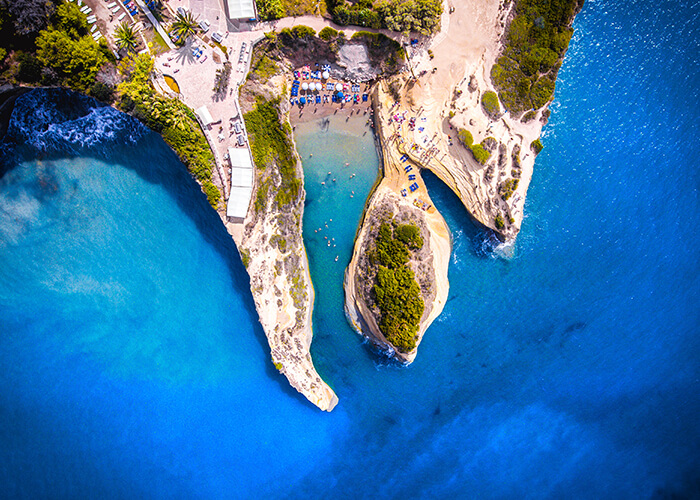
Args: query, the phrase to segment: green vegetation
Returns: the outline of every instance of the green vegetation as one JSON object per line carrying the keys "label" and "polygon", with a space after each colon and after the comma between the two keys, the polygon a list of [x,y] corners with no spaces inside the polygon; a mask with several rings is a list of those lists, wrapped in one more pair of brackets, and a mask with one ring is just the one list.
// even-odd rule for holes
{"label": "green vegetation", "polygon": [[[305,15],[314,15],[324,17],[326,13],[326,2],[317,0],[281,0],[281,5],[283,14],[280,17],[293,17]],[[256,0],[259,8],[261,2],[266,3],[271,0]],[[274,10],[279,14],[279,7],[275,6]],[[279,0],[273,0],[274,5],[275,4],[279,3]],[[269,12],[271,7],[266,7]],[[278,17],[273,17],[273,19],[278,18]]]}
{"label": "green vegetation", "polygon": [[442,3],[438,0],[381,0],[373,2],[372,0],[360,0],[356,2],[349,2],[345,0],[327,0],[328,7],[332,14],[333,20],[340,25],[357,25],[376,29],[383,28],[407,34],[412,31],[427,35],[436,33],[440,27],[440,18],[442,14]]}
{"label": "green vegetation", "polygon": [[[0,1],[0,59],[6,59],[0,79],[15,83],[25,83],[47,85],[60,85],[84,92],[88,92],[98,80],[99,71],[106,63],[115,60],[103,39],[99,44],[90,36],[85,14],[81,12],[76,4],[41,0]],[[110,95],[109,91],[100,95]]]}
{"label": "green vegetation", "polygon": [[251,63],[250,71],[247,78],[253,78],[259,81],[266,81],[275,74],[276,74],[279,68],[273,60],[264,53],[260,57],[256,57]]}
{"label": "green vegetation", "polygon": [[316,36],[316,31],[312,28],[308,26],[304,25],[296,25],[291,28],[292,35],[296,38],[308,38]]}
{"label": "green vegetation", "polygon": [[275,367],[278,371],[281,371],[283,367],[282,363],[272,361]]}
{"label": "green vegetation", "polygon": [[202,183],[202,189],[206,196],[208,201],[213,208],[218,209],[219,202],[221,197],[219,190],[210,180],[207,180]]}
{"label": "green vegetation", "polygon": [[516,4],[516,15],[510,23],[507,34],[507,44],[501,56],[491,70],[492,81],[499,93],[500,100],[512,114],[517,115],[528,109],[538,109],[547,104],[553,97],[556,75],[569,43],[573,31],[570,25],[575,15],[583,5],[583,0],[518,0]]}
{"label": "green vegetation", "polygon": [[394,69],[400,60],[404,59],[405,54],[404,50],[399,43],[383,34],[364,31],[357,31],[351,37],[352,40],[364,43],[367,47],[369,56],[372,63],[378,66],[380,65],[389,69]]}
{"label": "green vegetation", "polygon": [[115,40],[118,47],[127,50],[127,52],[134,52],[138,44],[135,30],[124,20],[115,30]]}
{"label": "green vegetation", "polygon": [[497,214],[494,219],[495,227],[500,230],[504,229],[505,225],[503,216],[501,214]]}
{"label": "green vegetation", "polygon": [[539,154],[542,150],[543,149],[543,145],[540,140],[539,138],[538,138],[531,143],[531,148],[535,154],[535,155]]}
{"label": "green vegetation", "polygon": [[490,118],[495,120],[499,117],[500,113],[500,107],[497,94],[492,91],[487,91],[482,95],[482,99],[481,101],[483,109],[486,115]]}
{"label": "green vegetation", "polygon": [[279,251],[283,253],[286,252],[286,247],[287,243],[286,239],[282,236],[278,234],[274,234],[276,235],[271,236],[269,242],[272,247],[276,247],[280,250]]}
{"label": "green vegetation", "polygon": [[491,156],[490,150],[493,149],[490,144],[491,141],[496,142],[493,138],[490,137],[485,139],[479,144],[474,144],[474,140],[470,131],[465,129],[460,129],[457,134],[459,140],[466,148],[470,150],[475,160],[481,164],[485,164]]}
{"label": "green vegetation", "polygon": [[327,26],[322,29],[319,33],[319,37],[323,40],[328,42],[337,38],[339,33],[339,32],[331,27]]}
{"label": "green vegetation", "polygon": [[472,135],[470,131],[465,129],[460,129],[458,132],[458,138],[460,141],[465,147],[470,148],[473,144],[474,140]]}
{"label": "green vegetation", "polygon": [[72,38],[77,39],[87,34],[89,25],[88,25],[86,17],[79,9],[78,5],[71,3],[65,3],[58,6],[54,22],[56,29],[62,31]]}
{"label": "green vegetation", "polygon": [[487,162],[491,155],[491,153],[486,150],[481,144],[474,144],[469,148],[477,162],[483,165]]}
{"label": "green vegetation", "polygon": [[171,27],[172,32],[179,37],[177,42],[180,44],[184,44],[188,37],[197,33],[198,27],[198,21],[191,12],[186,12],[184,15],[179,13],[176,15],[175,20],[172,24]]}
{"label": "green vegetation", "polygon": [[53,70],[60,83],[64,83],[72,88],[85,91],[94,81],[99,69],[107,60],[97,43],[88,35],[76,39],[72,38],[65,32],[50,28],[41,32],[36,40],[36,59],[42,65]]}
{"label": "green vegetation", "polygon": [[508,179],[499,185],[498,191],[504,201],[509,199],[517,188],[519,183],[519,179]]}
{"label": "green vegetation", "polygon": [[424,303],[413,272],[408,265],[411,250],[419,250],[423,245],[419,228],[412,224],[398,224],[392,221],[392,223],[384,222],[380,225],[374,248],[369,253],[370,264],[376,269],[376,280],[372,289],[376,304],[380,312],[379,327],[385,337],[399,352],[408,353],[416,347],[416,341],[420,320],[424,310]]}
{"label": "green vegetation", "polygon": [[532,110],[530,110],[525,113],[521,119],[522,123],[528,123],[534,120],[536,116],[536,111]]}
{"label": "green vegetation", "polygon": [[[297,177],[296,162],[291,141],[288,135],[288,127],[283,127],[280,121],[278,110],[280,99],[266,100],[259,96],[253,111],[244,114],[244,118],[249,135],[252,154],[255,165],[262,169],[269,169],[276,163],[281,178],[281,182],[275,195],[275,204],[281,208],[299,200],[302,184],[301,179]],[[267,190],[264,194],[265,198],[259,200],[261,189],[259,189],[256,198],[256,212],[264,208]]]}
{"label": "green vegetation", "polygon": [[250,252],[248,249],[244,248],[240,248],[239,250],[240,252],[242,264],[243,264],[246,269],[250,263]]}
{"label": "green vegetation", "polygon": [[118,68],[125,80],[116,87],[119,98],[119,107],[137,117],[155,131],[160,132],[163,138],[175,151],[193,176],[202,183],[202,188],[212,206],[218,208],[220,194],[211,181],[211,177],[214,158],[207,141],[194,117],[193,113],[180,100],[167,98],[157,94],[150,82],[150,76],[153,70],[153,59],[146,53],[127,57],[120,64]]}
{"label": "green vegetation", "polygon": [[215,81],[213,92],[223,98],[226,96],[227,91],[229,84],[231,71],[232,67],[229,61],[224,63],[222,68],[216,70]]}
{"label": "green vegetation", "polygon": [[285,16],[285,9],[281,0],[256,0],[256,3],[259,16],[262,21],[267,21],[279,19]]}

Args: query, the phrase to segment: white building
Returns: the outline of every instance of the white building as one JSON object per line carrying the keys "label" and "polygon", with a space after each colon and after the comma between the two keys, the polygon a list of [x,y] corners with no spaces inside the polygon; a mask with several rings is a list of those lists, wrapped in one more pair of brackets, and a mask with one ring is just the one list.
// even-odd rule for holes
{"label": "white building", "polygon": [[198,117],[203,126],[208,128],[213,122],[213,119],[209,111],[205,105],[195,110],[195,113]]}
{"label": "white building", "polygon": [[227,206],[227,216],[242,219],[246,216],[252,196],[254,169],[248,148],[228,148],[228,152],[231,165],[231,185],[230,194]]}
{"label": "white building", "polygon": [[226,0],[228,15],[229,19],[234,20],[247,20],[256,18],[255,0]]}

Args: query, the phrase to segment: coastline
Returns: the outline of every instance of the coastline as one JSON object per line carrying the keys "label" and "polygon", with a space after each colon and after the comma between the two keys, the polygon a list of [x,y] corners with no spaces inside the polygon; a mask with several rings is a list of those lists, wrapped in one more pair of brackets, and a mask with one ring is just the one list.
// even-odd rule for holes
{"label": "coastline", "polygon": [[[443,28],[426,46],[411,50],[411,73],[418,77],[410,79],[406,72],[396,77],[381,76],[371,95],[382,171],[370,193],[356,236],[352,259],[345,275],[346,314],[355,329],[390,351],[391,347],[382,335],[371,312],[356,293],[358,258],[367,241],[372,212],[386,201],[400,211],[417,213],[429,231],[428,250],[435,296],[428,301],[418,331],[415,350],[396,356],[410,364],[426,330],[444,307],[449,288],[447,272],[451,250],[451,234],[443,218],[433,206],[419,172],[423,167],[431,170],[457,194],[472,218],[506,241],[515,239],[522,223],[524,200],[532,175],[536,153],[529,151],[529,144],[540,136],[546,104],[530,124],[506,113],[496,118],[487,116],[481,105],[483,92],[493,90],[489,72],[502,49],[505,30],[515,7],[481,0],[443,14]],[[220,125],[217,143],[208,124],[201,127],[214,157],[216,175],[213,179],[222,196],[217,211],[235,242],[250,277],[251,291],[270,346],[273,363],[287,378],[290,384],[321,409],[330,411],[337,403],[337,396],[315,372],[309,350],[312,338],[312,316],[314,296],[306,250],[301,235],[305,195],[303,170],[294,140],[293,130],[287,133],[301,183],[300,194],[290,215],[297,222],[285,224],[281,237],[294,239],[288,250],[272,240],[280,237],[280,219],[286,215],[268,202],[263,212],[253,209],[253,200],[261,187],[260,169],[254,167],[256,177],[247,214],[243,220],[231,220],[226,214],[230,181],[227,163],[222,160],[233,133],[226,140],[223,126],[227,119],[241,118],[244,112],[238,99],[242,84],[247,86],[248,59],[229,98],[216,99],[201,92],[204,73],[212,77],[217,65],[192,66],[184,58],[179,62],[183,70],[178,76],[182,94],[178,95],[192,110],[206,104],[215,109],[213,124]],[[304,123],[337,114],[355,119],[368,114],[366,104],[308,106],[298,111],[288,104],[287,77],[275,77],[265,84],[282,100],[278,111],[284,125]],[[476,142],[492,138],[497,145],[498,161],[479,163],[456,138],[457,130],[469,128]],[[502,181],[507,179],[510,156],[521,173],[511,196],[501,196]],[[163,54],[157,58],[155,85],[162,92],[169,93],[159,81],[173,58]],[[262,30],[245,34],[252,47],[262,39]],[[219,62],[228,55],[212,46],[211,57]],[[419,120],[419,126],[408,126],[407,115]],[[415,170],[409,177],[403,165],[411,165]],[[188,45],[178,52],[185,56],[190,49]]]}

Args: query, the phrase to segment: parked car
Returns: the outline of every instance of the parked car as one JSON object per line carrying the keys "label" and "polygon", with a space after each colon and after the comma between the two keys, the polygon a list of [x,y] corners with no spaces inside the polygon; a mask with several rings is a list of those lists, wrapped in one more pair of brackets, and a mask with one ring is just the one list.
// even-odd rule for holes
{"label": "parked car", "polygon": [[187,12],[183,7],[178,7],[177,9],[177,13],[181,15],[181,16],[185,16]]}
{"label": "parked car", "polygon": [[203,33],[206,33],[210,28],[210,24],[208,21],[204,20],[199,23],[199,26]]}
{"label": "parked car", "polygon": [[244,146],[245,144],[245,139],[243,135],[242,134],[237,136],[237,141],[239,146]]}
{"label": "parked car", "polygon": [[211,37],[214,41],[218,43],[222,43],[223,39],[223,37],[220,33],[216,32],[213,32],[211,36]]}
{"label": "parked car", "polygon": [[234,124],[234,129],[236,134],[241,134],[242,130],[242,128],[240,122],[236,121]]}

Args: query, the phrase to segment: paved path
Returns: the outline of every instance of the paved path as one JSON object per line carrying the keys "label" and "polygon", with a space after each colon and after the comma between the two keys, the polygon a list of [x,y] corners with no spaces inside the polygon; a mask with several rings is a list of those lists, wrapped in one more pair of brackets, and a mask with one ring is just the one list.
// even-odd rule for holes
{"label": "paved path", "polygon": [[153,15],[150,10],[145,4],[142,0],[134,0],[139,7],[144,12],[148,19],[160,35],[171,50],[177,48],[170,39],[167,33],[160,24],[160,23]]}

